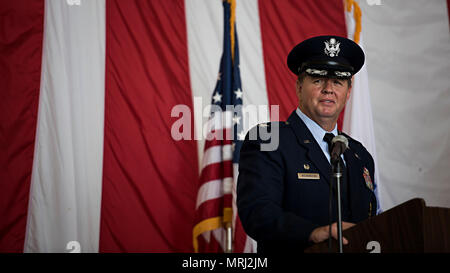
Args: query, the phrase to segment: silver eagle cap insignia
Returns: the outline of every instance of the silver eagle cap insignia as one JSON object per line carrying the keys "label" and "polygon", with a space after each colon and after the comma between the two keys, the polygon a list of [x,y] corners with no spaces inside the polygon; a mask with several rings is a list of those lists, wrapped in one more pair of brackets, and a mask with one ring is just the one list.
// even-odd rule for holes
{"label": "silver eagle cap insignia", "polygon": [[338,42],[335,38],[331,38],[329,39],[331,40],[323,42],[325,43],[324,53],[330,57],[333,57],[338,56],[338,55],[340,51],[339,45],[340,47],[340,42]]}

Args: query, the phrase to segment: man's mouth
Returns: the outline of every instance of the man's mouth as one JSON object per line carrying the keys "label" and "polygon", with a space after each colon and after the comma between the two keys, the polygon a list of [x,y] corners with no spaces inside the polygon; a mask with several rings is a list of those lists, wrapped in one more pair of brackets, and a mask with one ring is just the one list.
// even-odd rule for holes
{"label": "man's mouth", "polygon": [[322,99],[318,101],[321,103],[332,104],[336,103],[334,102],[336,101],[329,99]]}

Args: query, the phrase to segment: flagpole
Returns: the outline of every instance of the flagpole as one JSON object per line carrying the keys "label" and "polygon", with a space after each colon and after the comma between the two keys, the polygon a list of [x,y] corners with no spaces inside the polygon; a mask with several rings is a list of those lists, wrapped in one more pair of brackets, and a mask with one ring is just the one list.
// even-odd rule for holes
{"label": "flagpole", "polygon": [[[219,120],[223,123],[218,130],[226,135],[226,139],[222,139],[206,140],[206,143],[211,143],[211,147],[204,149],[212,149],[220,146],[221,149],[213,149],[221,161],[205,164],[201,172],[200,179],[205,178],[205,180],[201,180],[201,185],[213,181],[211,177],[221,181],[221,198],[205,199],[198,203],[202,204],[209,205],[217,212],[216,216],[207,218],[200,221],[194,226],[193,233],[193,245],[196,252],[201,251],[197,237],[205,232],[210,232],[216,230],[221,233],[210,233],[221,238],[215,238],[217,243],[211,244],[211,240],[206,239],[206,243],[213,245],[214,251],[228,253],[234,252],[234,226],[233,224],[235,217],[233,210],[233,164],[238,161],[238,156],[235,152],[235,145],[239,145],[240,137],[243,133],[242,129],[238,127],[239,119],[242,119],[242,112],[239,106],[242,106],[242,95],[239,68],[239,57],[235,27],[235,0],[223,0],[224,12],[224,29],[223,52],[220,64],[220,69],[219,74],[212,98],[211,104],[221,108],[210,113],[210,120],[217,114],[221,115],[225,119]],[[221,163],[215,168],[205,168],[215,163]],[[222,213],[215,207],[215,203],[222,208]],[[198,197],[204,198],[199,189]],[[197,218],[202,219],[202,214]],[[215,134],[211,128],[211,134]],[[216,190],[212,186],[210,190]],[[227,118],[229,115],[233,120]],[[233,110],[229,110],[230,105]]]}
{"label": "flagpole", "polygon": [[[235,64],[234,62],[235,60],[235,42],[236,44],[235,37],[235,15],[236,1],[234,0],[227,0],[227,1],[230,5],[230,10],[229,25],[230,29],[229,36],[230,40],[231,56],[232,66],[236,65]],[[231,209],[231,213],[229,216],[230,220],[229,218],[225,223],[226,238],[225,239],[225,253],[232,253],[233,251],[233,242],[232,238],[233,230],[232,223],[233,213]]]}
{"label": "flagpole", "polygon": [[231,253],[233,252],[232,245],[232,226],[230,222],[228,224],[227,222],[225,227],[226,233],[226,246],[225,253]]}

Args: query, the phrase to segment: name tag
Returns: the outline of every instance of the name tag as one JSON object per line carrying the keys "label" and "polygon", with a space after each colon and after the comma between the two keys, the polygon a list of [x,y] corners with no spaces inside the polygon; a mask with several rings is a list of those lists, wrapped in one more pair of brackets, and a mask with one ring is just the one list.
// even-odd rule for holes
{"label": "name tag", "polygon": [[298,173],[298,179],[310,179],[319,180],[320,178],[320,177],[319,173]]}

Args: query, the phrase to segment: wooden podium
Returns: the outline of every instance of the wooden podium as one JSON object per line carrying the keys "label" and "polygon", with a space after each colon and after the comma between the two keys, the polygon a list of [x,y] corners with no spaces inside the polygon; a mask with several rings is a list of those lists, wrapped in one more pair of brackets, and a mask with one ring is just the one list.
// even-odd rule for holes
{"label": "wooden podium", "polygon": [[[343,236],[348,239],[349,244],[343,246],[343,253],[366,253],[370,252],[391,253],[413,253],[450,252],[450,208],[427,207],[423,199],[416,198],[408,201],[358,224],[353,227],[343,231]],[[328,240],[321,243],[316,244],[306,249],[304,253],[329,253]],[[337,253],[337,241],[333,239],[332,246],[332,252]]]}

